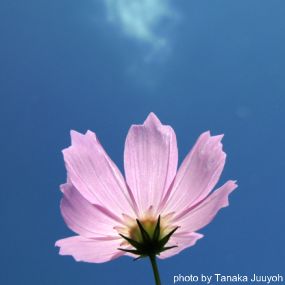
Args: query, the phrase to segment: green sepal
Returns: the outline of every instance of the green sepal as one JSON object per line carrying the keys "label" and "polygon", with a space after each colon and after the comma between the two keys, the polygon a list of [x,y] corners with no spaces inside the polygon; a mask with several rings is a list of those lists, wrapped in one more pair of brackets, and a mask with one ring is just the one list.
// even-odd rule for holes
{"label": "green sepal", "polygon": [[138,242],[130,238],[129,238],[122,234],[120,234],[120,236],[130,243],[133,247],[137,248],[137,249],[141,247],[141,244]]}
{"label": "green sepal", "polygon": [[161,230],[160,217],[159,216],[152,236],[146,231],[142,223],[138,219],[136,220],[141,233],[142,241],[138,241],[121,234],[119,235],[123,238],[132,246],[135,248],[133,249],[129,249],[117,248],[119,250],[133,254],[139,256],[133,260],[137,260],[145,257],[158,255],[162,252],[177,247],[177,246],[165,246],[171,237],[176,231],[180,227],[177,227],[172,230],[166,235],[160,239]]}
{"label": "green sepal", "polygon": [[164,245],[168,242],[170,238],[179,227],[177,227],[175,228],[160,240],[159,243],[160,247],[164,247]]}
{"label": "green sepal", "polygon": [[159,240],[160,232],[160,214],[158,218],[158,219],[153,235],[153,239],[154,241],[158,241]]}
{"label": "green sepal", "polygon": [[144,242],[150,242],[151,240],[151,239],[148,233],[144,228],[140,221],[138,219],[136,220],[138,225],[141,232],[142,237]]}
{"label": "green sepal", "polygon": [[170,249],[178,247],[179,246],[168,246],[170,247],[165,247],[159,252],[163,252]]}
{"label": "green sepal", "polygon": [[136,250],[132,250],[128,249],[118,248],[118,250],[130,253],[138,255],[141,255],[140,251]]}

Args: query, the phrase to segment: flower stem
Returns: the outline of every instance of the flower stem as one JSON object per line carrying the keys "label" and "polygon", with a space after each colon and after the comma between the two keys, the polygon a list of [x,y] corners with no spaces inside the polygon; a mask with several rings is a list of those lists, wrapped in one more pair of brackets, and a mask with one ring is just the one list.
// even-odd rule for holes
{"label": "flower stem", "polygon": [[149,257],[150,259],[153,271],[156,285],[161,285],[161,283],[158,269],[156,260],[156,256],[154,255],[150,255]]}

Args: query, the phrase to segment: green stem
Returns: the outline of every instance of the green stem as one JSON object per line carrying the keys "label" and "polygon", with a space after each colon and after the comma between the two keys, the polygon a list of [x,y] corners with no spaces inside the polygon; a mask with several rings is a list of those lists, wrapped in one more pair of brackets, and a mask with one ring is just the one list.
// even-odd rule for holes
{"label": "green stem", "polygon": [[156,260],[156,256],[154,255],[150,255],[149,257],[150,259],[153,271],[156,284],[157,285],[161,285],[161,283],[158,269]]}

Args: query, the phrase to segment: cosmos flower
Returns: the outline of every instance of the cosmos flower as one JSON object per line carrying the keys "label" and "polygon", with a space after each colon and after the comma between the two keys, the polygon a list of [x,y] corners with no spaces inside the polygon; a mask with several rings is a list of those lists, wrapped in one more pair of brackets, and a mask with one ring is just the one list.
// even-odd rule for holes
{"label": "cosmos flower", "polygon": [[56,241],[56,246],[60,247],[60,255],[71,255],[78,261],[99,263],[109,261],[124,255],[139,257],[153,257],[157,256],[162,259],[170,257],[195,244],[203,235],[197,232],[211,222],[221,208],[228,206],[228,196],[237,186],[234,181],[228,181],[217,190],[212,191],[218,181],[224,167],[226,156],[222,149],[222,135],[212,136],[207,132],[201,134],[194,146],[186,157],[177,171],[178,157],[178,152],[175,133],[169,125],[163,125],[152,112],[147,118],[143,125],[132,125],[127,136],[125,144],[124,159],[125,179],[103,148],[95,134],[89,130],[85,135],[71,130],[72,145],[63,151],[67,173],[67,182],[61,186],[63,197],[61,203],[61,213],[66,223],[77,235]]}

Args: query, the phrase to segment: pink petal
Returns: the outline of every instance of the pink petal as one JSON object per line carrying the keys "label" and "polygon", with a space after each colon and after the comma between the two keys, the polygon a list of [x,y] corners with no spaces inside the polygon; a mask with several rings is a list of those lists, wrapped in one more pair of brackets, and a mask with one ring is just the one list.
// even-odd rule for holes
{"label": "pink petal", "polygon": [[115,213],[118,217],[123,213],[133,214],[133,202],[131,197],[125,184],[124,179],[116,166],[110,159],[97,139],[95,134],[89,131],[84,135],[83,135],[71,130],[72,145],[63,151],[65,161],[69,179],[75,187],[82,195],[86,199],[91,203],[99,205],[104,207],[105,205]]}
{"label": "pink petal", "polygon": [[83,236],[87,237],[110,236],[118,236],[117,232],[113,229],[115,225],[120,225],[120,221],[114,216],[106,209],[92,204],[83,197],[72,184],[65,183],[67,184],[62,185],[61,188],[64,194],[63,198],[61,202],[61,212],[64,219],[69,228],[75,232]]}
{"label": "pink petal", "polygon": [[59,255],[69,255],[73,256],[76,261],[81,261],[93,263],[101,263],[109,261],[117,258],[125,254],[121,251],[116,249],[120,247],[121,239],[91,239],[79,236],[74,236],[68,238],[62,239],[57,241],[55,245],[60,247]]}
{"label": "pink petal", "polygon": [[235,181],[228,181],[221,187],[210,195],[204,200],[196,206],[190,208],[188,214],[186,211],[183,216],[177,217],[175,221],[180,227],[181,225],[181,230],[185,231],[192,232],[196,231],[202,228],[211,222],[217,213],[220,209],[229,205],[228,197],[231,192],[237,187]]}
{"label": "pink petal", "polygon": [[204,236],[201,234],[197,233],[193,232],[195,233],[185,234],[173,235],[167,245],[168,246],[178,246],[161,253],[162,254],[158,255],[158,258],[163,259],[170,257],[179,253],[185,249],[189,247],[194,246],[198,240],[202,238]]}
{"label": "pink petal", "polygon": [[176,137],[174,131],[170,126],[162,125],[158,118],[151,112],[143,125],[132,125],[127,136],[125,145],[124,162],[126,178],[127,182],[131,189],[139,208],[141,214],[152,206],[156,210],[161,201],[164,194],[168,189],[174,178],[177,168],[177,158],[178,160]]}
{"label": "pink petal", "polygon": [[210,132],[204,132],[199,138],[190,153],[187,155],[179,169],[172,188],[168,193],[169,197],[166,196],[167,201],[166,212],[173,212],[182,211],[205,198],[215,186],[218,181],[224,167],[226,156],[222,149],[221,140],[223,136],[222,135],[216,136],[210,136]]}

